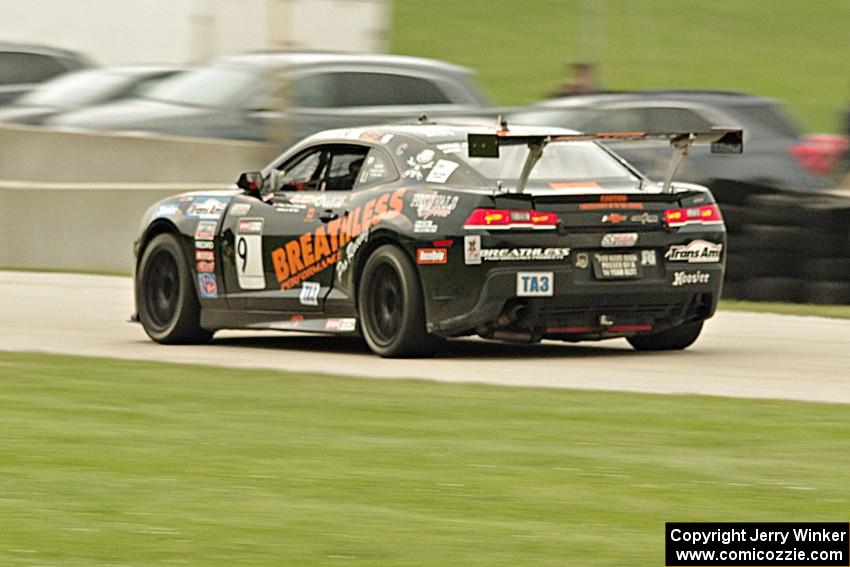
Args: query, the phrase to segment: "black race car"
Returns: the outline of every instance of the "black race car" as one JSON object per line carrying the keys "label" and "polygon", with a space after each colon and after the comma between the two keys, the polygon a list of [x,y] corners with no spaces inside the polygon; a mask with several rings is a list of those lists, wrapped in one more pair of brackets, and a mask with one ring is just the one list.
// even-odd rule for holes
{"label": "black race car", "polygon": [[[185,193],[159,202],[146,212],[135,248],[136,317],[153,340],[163,343],[207,342],[219,328],[260,329],[362,335],[372,350],[383,357],[433,355],[444,338],[471,335],[500,340],[531,342],[546,339],[577,341],[625,337],[638,350],[682,349],[694,342],[719,301],[724,269],[725,230],[718,206],[705,187],[672,183],[673,172],[693,142],[709,142],[718,153],[741,153],[741,130],[717,129],[702,133],[621,133],[584,135],[572,131],[537,128],[510,129],[504,122],[494,127],[418,124],[327,131],[298,142],[261,172],[243,173],[234,191]],[[674,148],[671,168],[664,183],[653,183],[597,141],[612,138],[622,140],[667,139]]]}

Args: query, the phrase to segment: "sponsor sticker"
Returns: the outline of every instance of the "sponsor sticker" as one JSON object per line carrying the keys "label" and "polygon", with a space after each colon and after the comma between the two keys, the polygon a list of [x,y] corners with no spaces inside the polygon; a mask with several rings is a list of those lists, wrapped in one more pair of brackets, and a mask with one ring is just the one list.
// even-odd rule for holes
{"label": "sponsor sticker", "polygon": [[596,254],[594,257],[594,270],[597,277],[601,279],[634,278],[639,276],[638,262],[639,256],[636,252],[627,254]]}
{"label": "sponsor sticker", "polygon": [[318,306],[318,297],[320,290],[320,283],[316,282],[304,282],[303,281],[299,300],[302,305]]}
{"label": "sponsor sticker", "polygon": [[211,261],[197,261],[196,264],[196,271],[200,273],[213,273],[215,270],[215,263]]}
{"label": "sponsor sticker", "polygon": [[186,213],[186,217],[195,217],[209,219],[218,219],[224,210],[229,200],[220,198],[208,197],[198,197],[190,205]]}
{"label": "sponsor sticker", "polygon": [[601,241],[601,247],[630,247],[635,246],[638,240],[638,233],[610,233],[604,235]]}
{"label": "sponsor sticker", "polygon": [[214,261],[215,259],[214,252],[210,250],[195,250],[195,257],[196,261]]}
{"label": "sponsor sticker", "polygon": [[201,298],[217,298],[218,296],[216,277],[214,273],[198,273],[197,277]]}
{"label": "sponsor sticker", "polygon": [[459,201],[459,196],[446,195],[435,193],[418,193],[413,196],[411,203],[411,207],[415,208],[420,219],[428,219],[432,217],[446,218],[455,210]]}
{"label": "sponsor sticker", "polygon": [[623,222],[627,220],[626,216],[619,213],[612,213],[610,214],[606,214],[602,216],[601,221],[602,223],[613,224],[618,224]]}
{"label": "sponsor sticker", "polygon": [[339,324],[339,330],[343,332],[351,332],[355,330],[356,324],[356,319],[352,318],[341,318]]}
{"label": "sponsor sticker", "polygon": [[557,261],[566,259],[570,253],[570,248],[562,248],[515,248],[485,249],[481,250],[481,258],[485,261]]}
{"label": "sponsor sticker", "polygon": [[659,222],[659,215],[650,214],[645,212],[639,215],[633,215],[629,218],[630,222],[638,223],[642,224],[655,224]]}
{"label": "sponsor sticker", "polygon": [[686,271],[673,272],[672,286],[677,287],[688,285],[707,284],[710,280],[710,273],[706,273],[701,271],[696,271],[692,272]]}
{"label": "sponsor sticker", "polygon": [[447,263],[447,249],[443,248],[419,248],[416,257],[417,264],[443,264]]}
{"label": "sponsor sticker", "polygon": [[464,237],[464,259],[466,265],[478,265],[482,263],[481,250],[481,239],[480,235],[469,235]]}
{"label": "sponsor sticker", "polygon": [[584,269],[588,268],[589,264],[589,257],[588,253],[581,252],[583,253],[577,253],[575,263],[576,267],[580,269]]}
{"label": "sponsor sticker", "polygon": [[237,203],[232,206],[230,210],[230,214],[234,216],[243,216],[249,212],[251,205],[247,203]]}
{"label": "sponsor sticker", "polygon": [[414,224],[414,233],[436,233],[438,230],[438,225],[431,220],[417,220]]}
{"label": "sponsor sticker", "polygon": [[517,272],[517,288],[516,292],[518,297],[549,297],[554,295],[554,277],[553,272]]}
{"label": "sponsor sticker", "polygon": [[177,213],[180,210],[178,204],[166,204],[160,206],[156,211],[153,218],[159,218],[170,217]]}
{"label": "sponsor sticker", "polygon": [[238,222],[238,232],[235,244],[237,277],[240,289],[262,289],[266,287],[265,281],[264,266],[262,251],[262,237],[264,222],[264,218],[244,218]]}
{"label": "sponsor sticker", "polygon": [[196,228],[195,235],[194,234],[195,240],[213,240],[217,229],[217,221],[199,221]]}
{"label": "sponsor sticker", "polygon": [[441,159],[436,162],[436,163],[425,179],[426,182],[435,183],[445,183],[450,175],[459,167],[458,163],[453,161]]}
{"label": "sponsor sticker", "polygon": [[276,279],[282,290],[293,288],[325,269],[340,262],[345,245],[384,219],[401,213],[404,206],[403,196],[406,190],[402,188],[390,193],[385,193],[357,207],[352,211],[306,232],[295,238],[271,250],[271,257]]}
{"label": "sponsor sticker", "polygon": [[195,245],[196,249],[200,249],[211,250],[214,248],[214,243],[211,241],[200,240],[196,240]]}
{"label": "sponsor sticker", "polygon": [[692,263],[715,263],[720,261],[722,248],[722,244],[717,244],[702,240],[694,240],[685,245],[674,245],[669,248],[665,254],[665,259],[674,262],[678,261]]}
{"label": "sponsor sticker", "polygon": [[655,250],[641,250],[641,266],[657,266],[657,256]]}

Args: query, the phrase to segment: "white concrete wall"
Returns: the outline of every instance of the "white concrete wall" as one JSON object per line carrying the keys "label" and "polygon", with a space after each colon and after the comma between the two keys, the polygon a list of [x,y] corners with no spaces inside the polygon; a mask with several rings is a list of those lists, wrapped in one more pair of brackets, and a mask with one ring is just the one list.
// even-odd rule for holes
{"label": "white concrete wall", "polygon": [[264,49],[316,49],[378,52],[385,51],[389,21],[389,0],[4,0],[0,0],[0,40],[44,44],[76,50],[87,54],[100,64],[140,63],[155,62],[184,64],[202,61],[221,54]]}

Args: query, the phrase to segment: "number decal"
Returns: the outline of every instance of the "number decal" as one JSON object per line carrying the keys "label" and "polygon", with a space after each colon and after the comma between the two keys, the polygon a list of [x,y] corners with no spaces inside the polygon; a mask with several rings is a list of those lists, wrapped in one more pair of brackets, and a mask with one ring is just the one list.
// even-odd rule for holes
{"label": "number decal", "polygon": [[247,242],[245,236],[239,236],[237,240],[237,246],[236,248],[238,257],[242,260],[242,264],[240,272],[245,273],[247,266]]}
{"label": "number decal", "polygon": [[266,289],[262,252],[262,239],[264,219],[260,218],[244,218],[239,220],[238,227],[238,233],[236,241],[236,268],[240,289]]}

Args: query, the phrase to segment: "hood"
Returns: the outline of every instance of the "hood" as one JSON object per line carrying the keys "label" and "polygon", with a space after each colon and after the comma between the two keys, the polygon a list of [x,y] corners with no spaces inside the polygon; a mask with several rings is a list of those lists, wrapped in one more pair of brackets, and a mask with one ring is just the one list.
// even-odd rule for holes
{"label": "hood", "polygon": [[43,106],[15,106],[13,105],[0,108],[0,123],[11,123],[33,125],[41,124],[47,119],[63,111],[63,109],[57,107]]}

